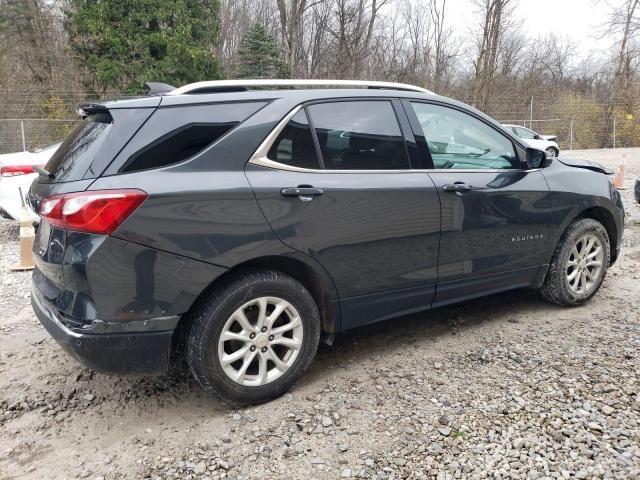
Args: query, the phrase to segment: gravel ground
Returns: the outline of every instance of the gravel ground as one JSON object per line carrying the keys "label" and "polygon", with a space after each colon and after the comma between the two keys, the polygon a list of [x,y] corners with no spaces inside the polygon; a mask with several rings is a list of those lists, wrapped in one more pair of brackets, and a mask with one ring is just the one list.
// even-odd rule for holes
{"label": "gravel ground", "polygon": [[[0,222],[1,261],[0,334],[0,478],[56,478],[321,479],[350,478],[389,479],[451,478],[538,479],[640,478],[640,208],[632,202],[632,190],[623,191],[627,214],[622,258],[610,271],[600,292],[588,305],[570,310],[544,303],[534,291],[514,291],[341,334],[333,347],[323,347],[302,382],[280,399],[255,408],[232,409],[203,394],[189,377],[157,378],[116,378],[90,372],[63,353],[38,324],[28,305],[29,274],[7,272],[17,257],[17,228]],[[621,152],[627,155],[627,188],[640,172],[640,149],[621,151],[572,152],[575,157],[590,158],[615,166]]]}

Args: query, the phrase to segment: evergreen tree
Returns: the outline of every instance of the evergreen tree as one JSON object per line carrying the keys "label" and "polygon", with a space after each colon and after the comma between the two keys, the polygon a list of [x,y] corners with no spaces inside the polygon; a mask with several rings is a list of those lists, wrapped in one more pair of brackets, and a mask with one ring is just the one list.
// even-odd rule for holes
{"label": "evergreen tree", "polygon": [[238,78],[276,78],[286,76],[286,66],[282,59],[281,51],[277,44],[275,39],[267,30],[264,25],[258,24],[254,24],[245,34],[241,40],[238,51],[236,74]]}
{"label": "evergreen tree", "polygon": [[93,80],[93,87],[100,91],[112,88],[138,92],[146,81],[158,81],[178,86],[190,82],[218,78],[218,65],[213,52],[217,42],[218,18],[218,0],[69,0],[66,21],[72,49]]}

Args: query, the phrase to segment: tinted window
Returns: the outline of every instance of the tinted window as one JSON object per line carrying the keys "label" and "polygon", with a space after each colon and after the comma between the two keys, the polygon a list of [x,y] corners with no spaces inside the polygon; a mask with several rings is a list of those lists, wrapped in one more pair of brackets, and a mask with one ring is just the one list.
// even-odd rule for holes
{"label": "tinted window", "polygon": [[99,113],[90,115],[69,134],[43,168],[55,175],[57,181],[65,179],[72,168],[78,172],[73,178],[66,178],[75,180],[82,177],[100,149],[112,126],[112,116],[108,113]]}
{"label": "tinted window", "polygon": [[236,103],[225,103],[159,108],[149,119],[119,155],[107,172],[115,168],[120,172],[129,172],[161,167],[183,161],[204,150],[232,128],[243,121],[262,107],[265,102],[240,102]]}
{"label": "tinted window", "polygon": [[316,169],[320,167],[308,120],[304,110],[300,110],[294,115],[274,142],[269,151],[267,157],[271,160],[288,165],[301,168]]}
{"label": "tinted window", "polygon": [[308,110],[317,135],[326,169],[366,170],[395,169],[409,169],[409,163],[402,135],[391,103],[387,101],[353,101],[310,105]]}
{"label": "tinted window", "polygon": [[201,151],[235,126],[238,122],[228,122],[219,124],[190,124],[176,130],[160,138],[146,148],[138,152],[129,159],[121,169],[124,172],[136,171],[159,167],[183,161]]}
{"label": "tinted window", "polygon": [[480,168],[497,169],[507,169],[519,167],[519,162],[515,154],[513,145],[509,139],[488,125],[466,113],[451,108],[435,105],[416,102],[412,104],[424,134],[435,168],[442,169],[476,169]]}

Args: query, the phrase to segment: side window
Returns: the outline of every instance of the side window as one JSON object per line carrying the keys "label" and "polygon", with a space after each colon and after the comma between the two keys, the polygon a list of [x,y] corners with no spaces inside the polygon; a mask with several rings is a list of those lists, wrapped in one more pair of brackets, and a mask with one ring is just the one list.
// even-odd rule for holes
{"label": "side window", "polygon": [[435,168],[440,169],[511,169],[520,167],[513,145],[509,139],[481,121],[461,111],[437,105],[415,102],[411,102],[423,131]]}
{"label": "side window", "polygon": [[254,103],[244,102],[192,106],[159,108],[136,135],[131,143],[123,150],[123,154],[128,154],[128,158],[120,168],[120,172],[132,172],[165,166],[181,162],[199,153],[262,107],[264,103]]}
{"label": "side window", "polygon": [[304,108],[294,115],[279,135],[271,147],[267,155],[269,159],[280,163],[300,168],[315,169],[319,169],[320,167],[308,120]]}
{"label": "side window", "polygon": [[309,114],[317,135],[324,163],[325,169],[354,170],[377,170],[406,169],[410,168],[403,137],[390,101],[348,101],[317,104],[308,107]]}
{"label": "side window", "polygon": [[535,133],[525,128],[518,127],[514,127],[515,132],[518,137],[524,139],[535,139]]}

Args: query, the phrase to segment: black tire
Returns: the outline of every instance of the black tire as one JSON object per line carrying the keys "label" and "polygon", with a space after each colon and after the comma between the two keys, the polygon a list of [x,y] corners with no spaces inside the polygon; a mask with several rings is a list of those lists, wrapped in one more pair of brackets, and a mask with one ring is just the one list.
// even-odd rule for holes
{"label": "black tire", "polygon": [[[585,218],[576,221],[569,226],[560,239],[555,250],[544,282],[540,290],[543,297],[550,302],[565,306],[577,306],[583,304],[589,300],[596,294],[605,278],[610,259],[610,241],[606,230],[601,223],[593,219]],[[571,290],[567,278],[568,264],[572,249],[578,240],[587,234],[591,234],[599,238],[604,248],[602,271],[591,289],[582,294],[578,294]]]}
{"label": "black tire", "polygon": [[[261,403],[279,396],[288,391],[302,375],[313,359],[317,350],[320,336],[320,317],[317,305],[307,289],[298,281],[282,273],[274,271],[251,271],[231,276],[223,283],[213,288],[191,312],[191,326],[187,341],[187,361],[192,372],[196,379],[205,390],[214,394],[224,401],[242,405]],[[260,386],[246,386],[235,382],[225,373],[218,357],[218,341],[228,318],[239,308],[251,299],[272,296],[282,298],[291,304],[298,312],[303,325],[302,345],[294,362],[279,378]]]}
{"label": "black tire", "polygon": [[551,156],[555,158],[558,157],[559,153],[558,149],[557,149],[553,147],[548,147],[546,150],[547,153]]}

